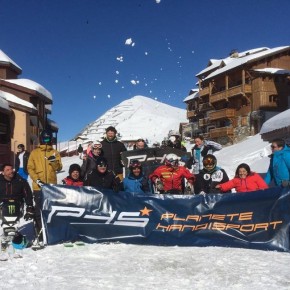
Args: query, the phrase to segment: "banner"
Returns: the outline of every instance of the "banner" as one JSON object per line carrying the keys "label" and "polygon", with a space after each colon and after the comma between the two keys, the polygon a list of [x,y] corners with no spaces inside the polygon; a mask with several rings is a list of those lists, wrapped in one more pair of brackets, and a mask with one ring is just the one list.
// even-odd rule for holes
{"label": "banner", "polygon": [[128,151],[122,152],[122,161],[125,167],[125,176],[127,176],[129,172],[129,165],[131,160],[136,159],[142,164],[144,174],[148,177],[150,173],[151,173],[158,167],[164,164],[165,158],[167,154],[171,153],[175,154],[182,159],[190,159],[190,153],[177,149],[169,147],[164,148],[148,148]]}
{"label": "banner", "polygon": [[217,246],[245,248],[267,250],[290,251],[289,242],[290,208],[290,191],[288,187],[283,189],[278,187],[260,191],[241,193],[214,194],[190,196],[182,195],[147,195],[142,196],[126,192],[115,193],[109,190],[100,191],[92,187],[74,187],[62,185],[45,185],[42,189],[42,213],[46,236],[48,244],[55,244],[67,241],[81,240],[88,243],[103,242],[118,242],[157,245],[198,246]]}

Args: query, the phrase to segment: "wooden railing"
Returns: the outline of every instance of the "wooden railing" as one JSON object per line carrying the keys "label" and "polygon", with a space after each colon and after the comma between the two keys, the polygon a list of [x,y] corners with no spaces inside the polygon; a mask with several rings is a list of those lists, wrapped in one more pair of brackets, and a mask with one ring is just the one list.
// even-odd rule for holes
{"label": "wooden railing", "polygon": [[210,123],[210,119],[208,118],[202,118],[204,119],[199,119],[199,126],[202,127],[208,125]]}
{"label": "wooden railing", "polygon": [[227,136],[232,137],[234,135],[234,131],[233,127],[223,127],[219,128],[211,129],[209,133],[210,137],[210,138],[214,138]]}
{"label": "wooden railing", "polygon": [[187,111],[187,117],[188,119],[194,117],[196,114],[195,110],[191,111]]}
{"label": "wooden railing", "polygon": [[200,104],[199,107],[199,111],[204,111],[213,109],[213,106],[208,102],[206,103]]}
{"label": "wooden railing", "polygon": [[252,93],[252,89],[251,85],[247,84],[243,85],[236,86],[228,89],[211,95],[210,98],[210,102],[213,103],[219,101],[224,100],[228,98],[242,94],[247,94]]}
{"label": "wooden railing", "polygon": [[209,95],[209,87],[207,87],[203,88],[203,89],[199,91],[199,97],[201,97]]}
{"label": "wooden railing", "polygon": [[210,121],[215,120],[228,118],[232,118],[235,117],[235,109],[231,109],[227,108],[225,109],[219,110],[214,112],[210,112],[209,115],[209,117]]}

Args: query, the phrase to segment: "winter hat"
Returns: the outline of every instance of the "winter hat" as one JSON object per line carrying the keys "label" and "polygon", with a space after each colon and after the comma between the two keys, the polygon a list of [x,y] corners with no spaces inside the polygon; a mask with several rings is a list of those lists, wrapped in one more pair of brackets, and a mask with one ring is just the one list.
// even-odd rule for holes
{"label": "winter hat", "polygon": [[107,168],[108,163],[106,158],[102,157],[99,157],[96,161],[96,166],[102,167],[106,166]]}
{"label": "winter hat", "polygon": [[16,147],[19,149],[23,149],[24,151],[25,146],[22,144],[20,144]]}
{"label": "winter hat", "polygon": [[108,131],[112,131],[115,132],[116,135],[117,131],[115,128],[116,127],[110,126],[107,128],[106,129],[106,134]]}
{"label": "winter hat", "polygon": [[76,164],[72,164],[71,166],[70,164],[69,170],[69,174],[70,176],[73,171],[79,171],[77,172],[81,173],[81,169],[80,165]]}

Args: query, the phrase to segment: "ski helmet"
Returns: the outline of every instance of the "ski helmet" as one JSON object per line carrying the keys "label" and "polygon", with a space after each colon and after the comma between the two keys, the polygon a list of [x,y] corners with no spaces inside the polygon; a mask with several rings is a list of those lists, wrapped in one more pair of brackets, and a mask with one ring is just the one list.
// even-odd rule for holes
{"label": "ski helmet", "polygon": [[129,168],[131,172],[134,168],[138,168],[142,169],[142,166],[139,160],[135,159],[134,159],[130,161]]}
{"label": "ski helmet", "polygon": [[212,171],[216,166],[217,162],[217,160],[215,156],[211,154],[209,154],[204,157],[203,162],[204,169],[208,171]]}
{"label": "ski helmet", "polygon": [[26,236],[24,236],[19,232],[15,232],[15,234],[13,238],[12,243],[14,249],[23,249],[27,246],[28,242],[27,241]]}
{"label": "ski helmet", "polygon": [[40,141],[41,145],[47,144],[51,144],[52,142],[52,132],[47,130],[43,130],[41,133],[40,137]]}
{"label": "ski helmet", "polygon": [[170,166],[177,166],[178,164],[179,159],[177,155],[173,153],[170,153],[169,155],[168,153],[165,159],[165,165]]}

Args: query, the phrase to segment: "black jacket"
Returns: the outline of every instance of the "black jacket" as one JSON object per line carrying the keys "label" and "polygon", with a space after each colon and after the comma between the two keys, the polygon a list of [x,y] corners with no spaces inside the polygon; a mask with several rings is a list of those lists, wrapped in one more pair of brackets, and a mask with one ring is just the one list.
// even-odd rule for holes
{"label": "black jacket", "polygon": [[111,189],[115,191],[119,191],[120,181],[119,177],[115,175],[113,171],[109,170],[108,170],[103,174],[102,174],[96,170],[98,169],[93,169],[87,176],[87,178],[84,182],[84,186],[90,186],[102,189]]}
{"label": "black jacket", "polygon": [[103,151],[100,156],[96,156],[92,154],[93,155],[88,155],[86,159],[82,161],[84,162],[83,163],[81,167],[81,176],[84,180],[86,179],[88,174],[94,169],[96,168],[96,163],[99,157],[103,156]]}
{"label": "black jacket", "polygon": [[125,146],[122,142],[116,140],[112,141],[111,142],[106,139],[104,139],[101,143],[102,145],[103,155],[106,159],[108,163],[108,169],[113,171],[117,174],[122,174],[123,172],[123,166],[121,160],[121,153],[127,150]]}
{"label": "black jacket", "polygon": [[[24,151],[23,160],[23,168],[24,172],[28,175],[27,165],[30,153],[28,151]],[[17,152],[15,159],[15,171],[18,172],[20,164],[20,161],[19,156],[20,152]]]}
{"label": "black jacket", "polygon": [[217,185],[226,182],[229,180],[228,176],[224,169],[222,169],[218,167],[216,167],[213,172],[210,172],[210,173],[205,170],[204,169],[200,171],[200,173],[196,175],[196,179],[194,185],[194,190],[195,194],[198,194],[203,191],[203,192],[208,193],[221,193],[221,190],[214,187]]}
{"label": "black jacket", "polygon": [[4,202],[10,200],[15,200],[20,202],[22,205],[25,200],[26,206],[31,206],[33,205],[33,201],[32,192],[30,187],[27,181],[25,180],[16,173],[15,174],[11,181],[6,180],[2,174],[0,174],[0,202]]}

